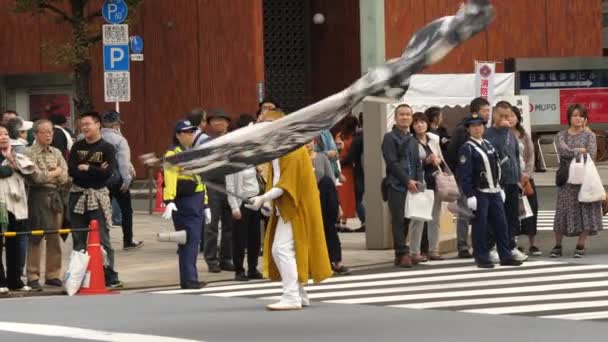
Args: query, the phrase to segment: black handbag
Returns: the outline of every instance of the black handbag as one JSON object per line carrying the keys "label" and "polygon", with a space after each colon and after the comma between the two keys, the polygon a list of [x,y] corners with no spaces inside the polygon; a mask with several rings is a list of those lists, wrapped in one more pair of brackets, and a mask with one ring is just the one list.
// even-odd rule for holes
{"label": "black handbag", "polygon": [[560,164],[557,171],[556,170],[555,181],[556,186],[562,186],[566,184],[569,176],[569,167],[571,160],[567,160],[562,158],[560,161]]}

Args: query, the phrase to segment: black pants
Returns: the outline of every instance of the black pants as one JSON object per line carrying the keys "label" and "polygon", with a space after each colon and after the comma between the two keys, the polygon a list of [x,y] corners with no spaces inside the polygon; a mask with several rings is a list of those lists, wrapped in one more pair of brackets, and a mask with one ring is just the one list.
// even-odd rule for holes
{"label": "black pants", "polygon": [[409,248],[406,244],[406,238],[408,234],[409,220],[404,217],[404,213],[406,196],[406,192],[401,192],[389,187],[388,190],[388,204],[391,215],[394,250],[397,257],[401,256],[405,254],[409,254]]}
{"label": "black pants", "polygon": [[[211,222],[205,225],[204,238],[204,256],[208,265],[215,264],[222,262],[231,262],[232,258],[232,212],[227,200],[226,194],[210,189],[208,189],[208,195],[209,205],[212,217]],[[218,227],[221,220],[222,231],[219,254],[218,251]]]}
{"label": "black pants", "polygon": [[[503,188],[505,195],[504,208],[508,230],[507,228],[507,232],[509,242],[508,246],[511,250],[516,247],[515,237],[520,234],[520,227],[521,223],[519,219],[519,202],[520,190],[518,184],[506,184]],[[488,247],[491,248],[497,243],[490,229],[488,237]]]}
{"label": "black pants", "polygon": [[[21,279],[22,270],[21,265],[24,261],[22,259],[23,256],[21,239],[22,241],[25,236],[17,236],[8,238],[0,237],[0,287],[7,287],[12,290],[23,288],[24,284]],[[12,213],[8,212],[9,222],[7,231],[15,231],[17,232],[24,231],[24,221],[17,221]],[[2,262],[2,251],[5,244],[6,250],[6,274]]]}
{"label": "black pants", "polygon": [[244,272],[245,270],[243,265],[245,253],[245,248],[247,251],[247,263],[249,272],[253,272],[257,269],[259,253],[261,244],[260,212],[251,210],[242,205],[241,206],[241,220],[233,220],[233,261],[236,272]]}
{"label": "black pants", "polygon": [[338,196],[334,181],[328,177],[324,177],[319,181],[318,186],[320,195],[322,215],[324,227],[325,236],[330,262],[337,263],[342,261],[341,244],[336,227],[336,222],[338,218],[339,210],[339,203]]}
{"label": "black pants", "polygon": [[129,190],[123,192],[120,190],[121,184],[117,184],[109,187],[110,193],[111,198],[115,198],[118,203],[121,211],[122,219],[123,245],[126,246],[133,242],[133,212],[131,200],[131,195]]}

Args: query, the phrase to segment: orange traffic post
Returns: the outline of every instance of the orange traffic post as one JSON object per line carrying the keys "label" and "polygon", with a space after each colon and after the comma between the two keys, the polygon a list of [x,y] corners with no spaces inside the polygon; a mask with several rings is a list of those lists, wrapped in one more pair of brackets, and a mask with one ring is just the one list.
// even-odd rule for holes
{"label": "orange traffic post", "polygon": [[154,212],[160,213],[164,212],[165,208],[165,205],[163,199],[163,192],[162,188],[163,182],[163,175],[162,171],[159,170],[157,174],[156,189],[156,198]]}
{"label": "orange traffic post", "polygon": [[106,288],[103,265],[103,257],[100,243],[99,226],[98,221],[92,220],[90,223],[90,231],[88,235],[88,247],[87,251],[89,255],[90,259],[87,270],[89,275],[89,288],[82,287],[78,293],[80,295],[110,294],[115,292],[110,291]]}

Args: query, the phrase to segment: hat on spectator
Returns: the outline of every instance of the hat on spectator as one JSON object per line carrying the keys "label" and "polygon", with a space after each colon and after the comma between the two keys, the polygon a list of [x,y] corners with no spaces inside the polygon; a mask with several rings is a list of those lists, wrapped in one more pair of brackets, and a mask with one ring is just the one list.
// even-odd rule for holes
{"label": "hat on spectator", "polygon": [[222,118],[228,121],[229,122],[231,122],[231,119],[226,112],[222,109],[212,109],[207,115],[207,123],[208,123],[214,118]]}
{"label": "hat on spectator", "polygon": [[20,130],[21,131],[28,131],[33,128],[33,123],[32,121],[24,120],[23,119],[22,124]]}
{"label": "hat on spectator", "polygon": [[122,124],[120,113],[116,111],[109,111],[104,114],[102,119],[103,123],[120,123]]}

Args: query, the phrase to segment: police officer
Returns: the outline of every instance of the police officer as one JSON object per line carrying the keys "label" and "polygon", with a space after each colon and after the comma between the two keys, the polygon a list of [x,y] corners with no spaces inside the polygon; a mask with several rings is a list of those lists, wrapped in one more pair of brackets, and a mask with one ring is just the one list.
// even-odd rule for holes
{"label": "police officer", "polygon": [[472,221],[472,239],[475,259],[478,267],[483,268],[493,268],[494,266],[489,257],[488,234],[488,229],[493,229],[493,234],[495,238],[500,259],[500,264],[506,266],[520,266],[522,262],[513,259],[509,246],[509,238],[504,206],[504,193],[500,186],[501,171],[497,152],[491,144],[483,138],[485,126],[485,119],[474,113],[465,119],[464,124],[470,137],[463,146],[459,149],[457,171],[458,180],[467,199],[467,206],[476,213]]}
{"label": "police officer", "polygon": [[[206,188],[198,175],[182,175],[178,167],[170,167],[164,169],[164,184],[163,197],[166,207],[163,218],[173,220],[175,231],[185,230],[187,235],[187,244],[178,246],[180,284],[182,289],[198,289],[206,285],[204,282],[199,282],[196,264],[201,238],[201,227],[204,221],[211,222],[211,213],[209,208],[205,208],[207,204]],[[192,147],[196,129],[188,120],[181,120],[177,122],[174,132],[173,145],[166,153],[165,157],[174,155]]]}

